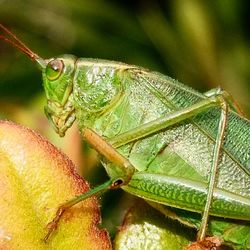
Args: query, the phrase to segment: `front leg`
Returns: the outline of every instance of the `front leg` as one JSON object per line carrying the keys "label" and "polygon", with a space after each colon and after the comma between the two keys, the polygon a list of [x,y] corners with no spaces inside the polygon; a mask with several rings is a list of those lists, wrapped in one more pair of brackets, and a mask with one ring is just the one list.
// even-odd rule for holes
{"label": "front leg", "polygon": [[130,180],[133,174],[135,169],[131,163],[116,150],[107,142],[100,136],[91,129],[86,128],[83,132],[83,136],[92,147],[109,161],[113,163],[114,171],[115,175],[111,179],[104,183],[92,189],[87,192],[75,197],[59,206],[59,207],[54,218],[51,222],[47,224],[47,233],[44,239],[46,242],[51,235],[56,229],[61,218],[65,211],[76,204],[82,201],[95,195],[99,195],[106,191],[110,189],[115,189],[127,184]]}

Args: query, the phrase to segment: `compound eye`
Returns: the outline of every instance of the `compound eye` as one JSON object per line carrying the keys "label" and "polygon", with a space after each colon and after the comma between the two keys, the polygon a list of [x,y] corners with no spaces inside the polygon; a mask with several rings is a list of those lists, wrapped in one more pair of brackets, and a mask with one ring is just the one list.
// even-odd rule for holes
{"label": "compound eye", "polygon": [[51,61],[47,64],[46,71],[46,75],[48,79],[48,80],[53,81],[59,78],[59,77],[63,71],[64,65],[63,61],[58,59],[56,59]]}

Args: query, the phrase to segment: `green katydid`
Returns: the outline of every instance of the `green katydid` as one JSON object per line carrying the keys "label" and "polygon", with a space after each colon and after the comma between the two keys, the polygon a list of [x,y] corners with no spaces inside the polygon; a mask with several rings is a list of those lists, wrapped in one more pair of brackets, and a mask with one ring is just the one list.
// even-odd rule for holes
{"label": "green katydid", "polygon": [[[152,206],[156,207],[160,210],[164,210],[164,205],[203,214],[197,240],[202,241],[205,237],[209,215],[246,221],[250,221],[250,122],[241,115],[235,103],[230,96],[224,91],[217,89],[202,94],[164,75],[138,67],[111,61],[93,59],[77,58],[71,54],[45,60],[33,52],[18,39],[10,31],[0,24],[0,28],[11,38],[3,35],[0,38],[10,43],[22,51],[37,63],[43,74],[43,82],[47,99],[46,114],[51,121],[59,135],[63,136],[75,119],[84,138],[102,157],[103,164],[110,178],[107,182],[67,202],[59,207],[54,219],[48,226],[48,232],[46,240],[55,229],[64,211],[77,203],[94,195],[98,195],[110,189],[121,188],[130,193],[149,201]],[[245,222],[246,233],[242,247],[250,242],[250,226]]]}

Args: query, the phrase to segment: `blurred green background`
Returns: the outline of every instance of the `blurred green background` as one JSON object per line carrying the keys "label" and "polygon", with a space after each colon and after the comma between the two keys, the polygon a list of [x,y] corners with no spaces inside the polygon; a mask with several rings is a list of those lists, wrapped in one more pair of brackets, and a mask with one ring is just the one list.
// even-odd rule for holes
{"label": "blurred green background", "polygon": [[[168,75],[200,91],[204,92],[212,88],[219,86],[231,93],[242,108],[248,118],[250,113],[249,93],[250,81],[250,50],[249,1],[229,0],[206,1],[192,0],[153,1],[147,0],[110,1],[96,0],[87,1],[45,0],[0,0],[0,22],[8,27],[35,52],[42,57],[48,58],[67,53],[82,57],[102,58],[120,61],[145,67]],[[43,113],[44,98],[40,72],[27,57],[4,42],[0,42],[0,118],[15,121],[38,131],[64,150],[77,165],[82,167],[79,171],[89,178],[93,185],[102,181],[104,172],[98,175],[92,168],[97,162],[95,153],[91,151],[85,145],[82,153],[82,142],[76,128],[71,129],[65,139],[60,139],[52,130]],[[110,211],[110,207],[103,206],[103,211]],[[107,204],[114,198],[106,197]],[[123,207],[125,203],[121,202],[118,206]],[[120,194],[116,193],[118,199]]]}
{"label": "blurred green background", "polygon": [[[249,97],[250,71],[249,69],[250,55],[249,1],[230,0],[204,1],[193,0],[151,1],[147,0],[135,1],[104,1],[100,0],[84,1],[76,1],[56,0],[52,1],[28,0],[0,0],[0,20],[21,38],[30,48],[43,57],[52,57],[60,54],[69,53],[82,57],[104,58],[139,65],[150,69],[159,71],[201,91],[205,91],[216,86],[220,86],[230,92],[240,104],[245,113],[250,113]],[[42,91],[41,80],[38,71],[25,56],[1,42],[0,73],[0,94],[1,100],[11,104],[22,101],[26,102]]]}

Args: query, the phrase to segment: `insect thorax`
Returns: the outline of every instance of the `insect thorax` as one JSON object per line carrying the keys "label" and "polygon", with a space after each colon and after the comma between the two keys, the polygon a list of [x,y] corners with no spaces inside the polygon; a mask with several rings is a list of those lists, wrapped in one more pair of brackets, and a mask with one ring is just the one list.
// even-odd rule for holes
{"label": "insect thorax", "polygon": [[91,127],[97,118],[109,110],[119,102],[120,98],[123,94],[125,88],[124,83],[126,82],[122,79],[127,75],[124,74],[125,66],[121,67],[117,64],[104,64],[102,60],[101,62],[95,60],[91,61],[84,59],[78,59],[76,66],[74,78],[73,88],[74,104],[76,112],[78,123],[80,128],[87,127],[85,126]]}

